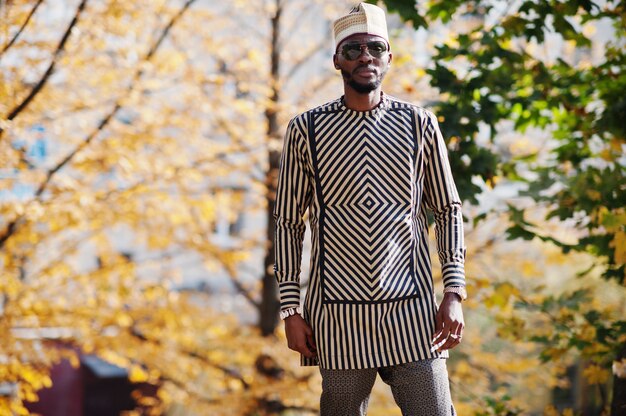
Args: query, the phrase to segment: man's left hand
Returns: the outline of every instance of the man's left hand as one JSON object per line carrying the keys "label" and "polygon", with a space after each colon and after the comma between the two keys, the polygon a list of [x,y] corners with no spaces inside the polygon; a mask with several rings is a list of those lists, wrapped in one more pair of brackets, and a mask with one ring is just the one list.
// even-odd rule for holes
{"label": "man's left hand", "polygon": [[432,342],[432,345],[435,346],[438,352],[454,348],[460,343],[463,335],[464,321],[460,297],[453,293],[446,293],[440,306],[435,318],[436,322],[436,327]]}

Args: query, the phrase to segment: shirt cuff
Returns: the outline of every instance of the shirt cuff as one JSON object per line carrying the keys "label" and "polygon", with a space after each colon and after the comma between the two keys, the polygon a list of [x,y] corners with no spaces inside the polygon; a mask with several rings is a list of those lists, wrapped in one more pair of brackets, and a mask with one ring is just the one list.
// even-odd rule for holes
{"label": "shirt cuff", "polygon": [[465,272],[463,263],[449,263],[442,266],[442,276],[444,287],[459,286],[466,287],[465,278]]}
{"label": "shirt cuff", "polygon": [[281,310],[292,308],[300,307],[300,287],[299,282],[289,281],[279,282],[279,294],[281,306]]}
{"label": "shirt cuff", "polygon": [[298,308],[290,308],[282,310],[280,312],[279,316],[281,320],[285,320],[288,317],[297,314],[301,315],[302,311],[300,307],[296,307]]}

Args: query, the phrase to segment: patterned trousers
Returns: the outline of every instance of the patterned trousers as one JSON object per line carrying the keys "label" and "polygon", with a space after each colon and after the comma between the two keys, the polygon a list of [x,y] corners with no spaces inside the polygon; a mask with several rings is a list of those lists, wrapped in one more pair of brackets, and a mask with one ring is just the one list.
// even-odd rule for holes
{"label": "patterned trousers", "polygon": [[455,416],[456,414],[451,400],[446,363],[446,359],[436,358],[387,367],[352,370],[332,370],[320,368],[322,379],[322,393],[320,401],[320,416],[355,416],[366,415],[370,394],[378,373],[384,382],[390,386],[395,401],[404,416]]}

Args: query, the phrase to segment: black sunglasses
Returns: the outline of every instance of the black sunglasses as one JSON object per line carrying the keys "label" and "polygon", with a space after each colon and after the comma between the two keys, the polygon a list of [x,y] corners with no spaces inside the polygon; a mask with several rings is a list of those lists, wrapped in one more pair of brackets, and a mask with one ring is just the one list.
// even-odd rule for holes
{"label": "black sunglasses", "polygon": [[358,43],[354,42],[343,45],[341,49],[341,55],[347,60],[352,61],[357,59],[362,53],[366,48],[370,55],[375,58],[381,58],[387,51],[387,46],[385,42],[379,41],[371,41],[364,43]]}

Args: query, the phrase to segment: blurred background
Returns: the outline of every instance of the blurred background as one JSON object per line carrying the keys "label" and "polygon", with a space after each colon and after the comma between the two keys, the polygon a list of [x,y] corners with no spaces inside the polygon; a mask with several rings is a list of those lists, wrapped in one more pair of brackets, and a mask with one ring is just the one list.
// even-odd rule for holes
{"label": "blurred background", "polygon": [[[286,347],[273,274],[273,199],[284,130],[291,116],[342,95],[341,77],[332,67],[332,20],[346,13],[355,2],[331,0],[0,0],[0,415],[316,415],[321,381],[317,369],[299,367],[299,357]],[[376,3],[386,8],[394,61],[383,85],[386,93],[428,108],[438,115],[464,206],[466,224],[468,301],[464,305],[466,329],[463,343],[452,352],[448,365],[454,402],[460,415],[626,415],[626,181],[626,143],[625,2],[596,0],[430,0],[389,0]],[[378,379],[370,404],[370,415],[399,415],[387,386]],[[306,285],[310,256],[304,254],[302,284]],[[435,259],[435,280],[441,293],[439,264]]]}

